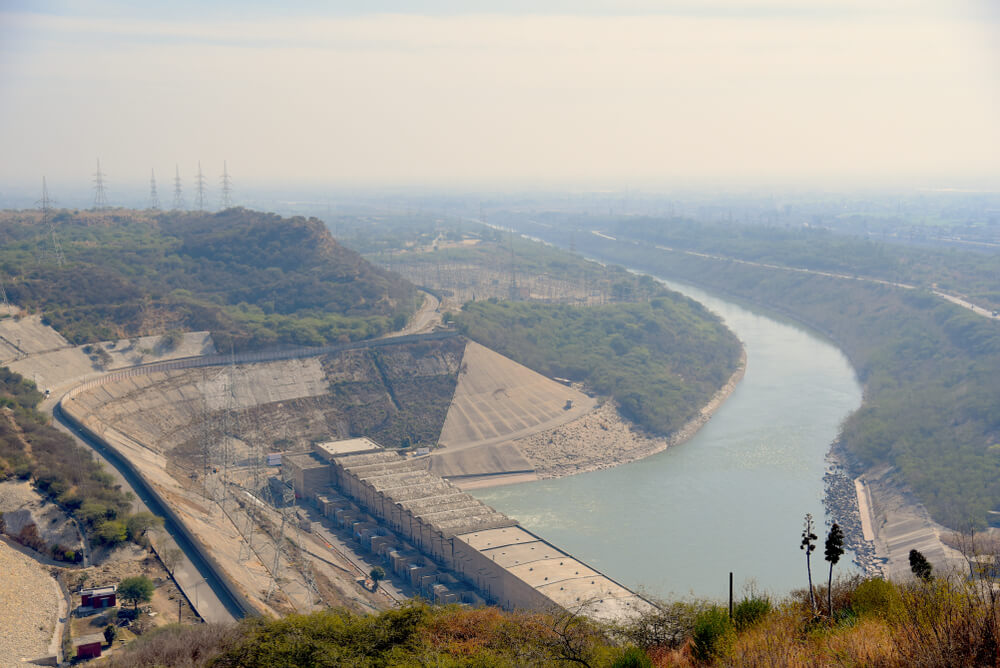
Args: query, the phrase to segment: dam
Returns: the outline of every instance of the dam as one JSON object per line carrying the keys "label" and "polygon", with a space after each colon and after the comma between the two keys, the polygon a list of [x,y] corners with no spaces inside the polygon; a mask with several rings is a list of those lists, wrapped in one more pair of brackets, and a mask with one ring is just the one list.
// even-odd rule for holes
{"label": "dam", "polygon": [[546,610],[558,607],[603,620],[621,620],[654,610],[653,604],[522,527],[517,522],[467,494],[428,469],[428,457],[411,458],[386,450],[365,437],[313,445],[313,452],[290,455],[284,459],[297,497],[315,503],[324,515],[352,528],[357,539],[424,594],[438,603],[462,602],[478,604],[485,601],[505,608]]}
{"label": "dam", "polygon": [[[113,372],[75,387],[62,398],[61,411],[75,427],[103,443],[140,476],[200,552],[210,557],[213,570],[247,614],[289,614],[324,606],[320,582],[335,581],[333,601],[371,596],[358,590],[357,580],[369,570],[309,530],[306,506],[288,511],[270,491],[275,471],[263,463],[278,455],[302,505],[317,508],[325,521],[344,530],[369,564],[384,564],[417,591],[435,601],[540,609],[562,606],[600,618],[620,618],[647,609],[650,604],[629,589],[458,488],[470,479],[503,477],[510,469],[532,476],[538,460],[521,450],[516,438],[557,428],[594,412],[595,400],[452,333],[379,342],[370,348],[355,344],[334,350],[282,351],[275,360],[258,354],[244,359],[202,356]],[[440,436],[441,446],[420,457],[399,455],[399,440],[387,448],[376,444],[382,436],[399,439],[401,433],[384,428],[392,423]]]}

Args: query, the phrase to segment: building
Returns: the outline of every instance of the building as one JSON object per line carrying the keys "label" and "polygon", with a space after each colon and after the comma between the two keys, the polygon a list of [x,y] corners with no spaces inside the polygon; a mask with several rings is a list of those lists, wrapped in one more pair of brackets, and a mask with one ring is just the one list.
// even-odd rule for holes
{"label": "building", "polygon": [[101,608],[114,607],[117,605],[116,596],[116,584],[107,586],[82,589],[79,591],[81,598],[81,607],[88,608]]}
{"label": "building", "polygon": [[102,656],[102,649],[106,639],[102,633],[97,633],[84,636],[74,639],[73,643],[76,650],[76,659],[92,659]]}
{"label": "building", "polygon": [[[496,604],[508,609],[523,608],[544,610],[559,607],[581,612],[596,619],[621,619],[654,609],[651,603],[539,537],[427,469],[427,459],[409,459],[363,438],[315,445],[312,453],[287,456],[297,495],[316,503],[325,516],[335,519],[340,526],[352,528],[357,539],[387,562],[394,572],[405,577],[434,600],[453,601],[455,577],[439,572],[436,566],[443,567]],[[388,531],[412,546],[401,545]]]}

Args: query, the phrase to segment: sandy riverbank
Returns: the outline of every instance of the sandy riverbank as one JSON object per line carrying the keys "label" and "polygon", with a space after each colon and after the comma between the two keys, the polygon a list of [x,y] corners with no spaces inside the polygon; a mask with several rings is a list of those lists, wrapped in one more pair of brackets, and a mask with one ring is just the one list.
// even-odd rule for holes
{"label": "sandy riverbank", "polygon": [[[620,414],[614,401],[606,401],[595,410],[569,423],[547,431],[537,433],[511,442],[535,467],[537,478],[559,477],[612,467],[641,459],[687,441],[709,420],[731,394],[744,376],[746,365],[746,354],[744,349],[737,369],[698,414],[670,437],[652,437],[641,432]],[[501,479],[480,478],[475,481],[475,487],[486,487],[513,482]]]}

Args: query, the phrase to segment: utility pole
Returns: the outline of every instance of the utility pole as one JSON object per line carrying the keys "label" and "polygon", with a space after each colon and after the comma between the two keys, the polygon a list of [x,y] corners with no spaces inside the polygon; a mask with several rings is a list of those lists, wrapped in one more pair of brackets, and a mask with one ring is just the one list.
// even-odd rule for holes
{"label": "utility pole", "polygon": [[196,206],[199,211],[204,211],[205,182],[200,161],[198,161],[198,169],[196,177]]}
{"label": "utility pole", "polygon": [[149,210],[158,211],[160,208],[160,202],[158,196],[155,178],[155,171],[151,169],[150,187],[149,206]]}
{"label": "utility pole", "polygon": [[230,176],[228,172],[226,160],[224,163],[224,168],[221,180],[221,199],[222,209],[225,210],[232,207],[232,184]]}
{"label": "utility pole", "polygon": [[185,202],[183,196],[181,179],[179,175],[179,166],[175,165],[174,193],[172,210],[177,211],[182,210],[186,208]]}
{"label": "utility pole", "polygon": [[106,189],[104,181],[104,175],[101,169],[99,159],[97,161],[97,169],[94,175],[94,185],[95,195],[93,208],[98,211],[105,211],[108,207],[106,193]]}

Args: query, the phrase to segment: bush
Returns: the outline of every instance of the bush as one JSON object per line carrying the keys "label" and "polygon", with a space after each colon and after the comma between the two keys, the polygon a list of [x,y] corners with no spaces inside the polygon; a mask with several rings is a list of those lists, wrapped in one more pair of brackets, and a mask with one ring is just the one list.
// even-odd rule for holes
{"label": "bush", "polygon": [[99,524],[96,528],[96,534],[101,543],[107,544],[112,546],[125,541],[128,537],[127,528],[124,521],[118,520],[108,520]]}
{"label": "bush", "polygon": [[737,630],[742,631],[754,625],[764,618],[770,611],[772,607],[770,599],[765,596],[753,595],[744,599],[735,606],[733,616],[733,621]]}
{"label": "bush", "polygon": [[881,578],[873,578],[861,582],[854,591],[852,598],[852,609],[861,617],[869,616],[884,620],[889,620],[900,611],[902,603],[900,594],[895,585]]}
{"label": "bush", "polygon": [[692,652],[695,659],[701,662],[708,663],[725,656],[731,652],[735,642],[735,632],[727,611],[717,606],[712,606],[699,613],[695,619],[692,637]]}
{"label": "bush", "polygon": [[649,657],[643,650],[636,647],[630,647],[610,665],[613,668],[653,668],[653,664]]}

